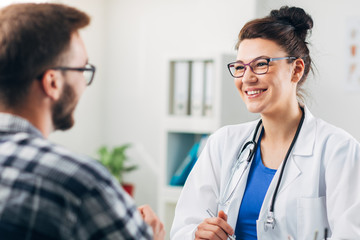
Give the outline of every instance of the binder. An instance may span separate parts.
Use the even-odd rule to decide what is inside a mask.
[[[189,91],[190,74],[189,69],[190,65],[189,62],[184,61],[174,62],[174,71],[173,75],[174,85],[174,90],[173,113],[176,115],[188,115],[190,110],[189,107],[190,102]]]
[[[214,106],[214,95],[213,90],[214,92],[214,63],[210,61],[206,61],[208,62],[205,62],[205,83],[204,110],[204,115],[210,117],[208,116],[213,116]]]
[[[189,174],[196,162],[198,149],[200,144],[199,143],[195,143],[189,152],[184,160],[178,168],[172,177],[170,181],[170,185],[175,186],[183,186]]]
[[[197,160],[206,144],[209,135],[205,135],[201,137],[200,141],[194,144],[189,152],[186,157],[177,169],[172,177],[170,181],[170,185],[175,186],[182,186],[185,184],[186,180]]]
[[[190,100],[191,104],[191,109],[190,114],[194,116],[202,116],[204,112],[204,91],[205,69],[205,63],[202,61],[194,61],[193,63],[192,61],[191,72],[191,96]]]

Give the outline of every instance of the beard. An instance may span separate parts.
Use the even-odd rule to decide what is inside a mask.
[[[54,127],[54,130],[66,130],[71,128],[74,124],[73,112],[74,112],[76,105],[76,103],[75,98],[76,100],[75,92],[71,86],[69,84],[65,83],[63,90],[59,99],[53,106],[52,109],[52,119]]]

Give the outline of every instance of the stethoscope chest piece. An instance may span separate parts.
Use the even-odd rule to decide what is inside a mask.
[[[266,221],[264,223],[264,230],[267,231],[269,229],[274,229],[276,224],[276,221],[274,217],[274,213],[273,212],[269,212],[266,218]]]

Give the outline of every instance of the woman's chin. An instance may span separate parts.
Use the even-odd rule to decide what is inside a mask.
[[[260,111],[261,111],[259,106],[255,106],[251,104],[247,104],[246,106],[248,111],[252,113],[260,113]]]

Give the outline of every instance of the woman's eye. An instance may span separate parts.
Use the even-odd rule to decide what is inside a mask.
[[[244,68],[244,66],[242,65],[237,65],[239,66],[235,66],[235,70],[240,71],[238,70],[243,70]]]
[[[267,62],[258,62],[256,65],[256,67],[261,67],[269,65],[267,63]]]

